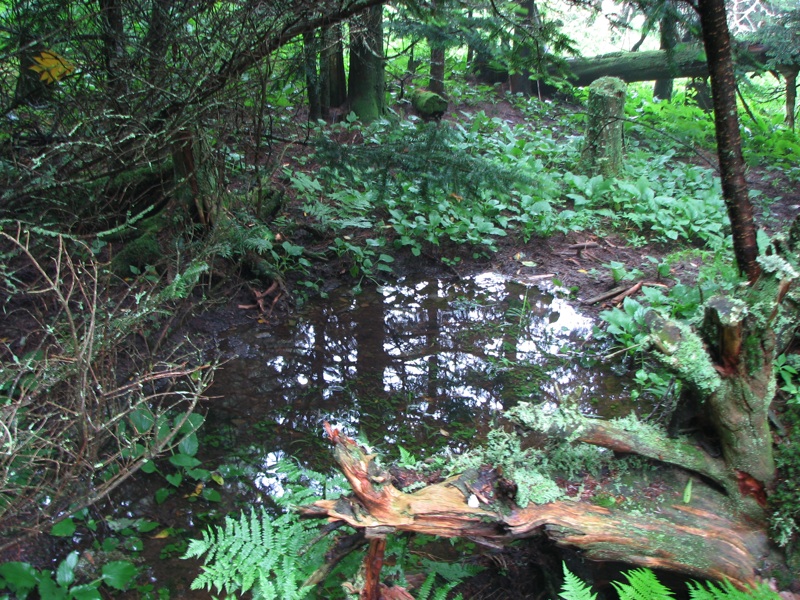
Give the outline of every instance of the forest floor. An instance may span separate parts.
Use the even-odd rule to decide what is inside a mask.
[[[590,303],[586,302],[622,285],[629,290],[638,280],[615,282],[605,265],[612,262],[622,263],[628,271],[639,269],[644,273],[644,281],[670,286],[677,282],[690,283],[696,279],[701,265],[696,254],[686,253],[686,258],[673,261],[670,277],[658,277],[650,257],[659,260],[687,246],[651,243],[634,247],[627,243],[624,232],[580,231],[524,241],[514,235],[496,239],[498,251],[487,258],[469,258],[469,252],[460,253],[462,260],[457,266],[447,266],[438,257],[424,252],[420,258],[405,249],[396,253],[392,277],[399,278],[408,275],[420,275],[465,277],[483,272],[492,272],[545,287],[555,285],[567,291],[571,300],[586,314],[595,315],[615,302],[613,297]],[[528,599],[547,597],[549,592],[541,589],[541,580],[530,576],[532,569],[560,569],[560,559],[554,562],[555,554],[545,541],[530,541],[492,555],[493,568],[468,583],[463,597],[498,600],[502,598]],[[263,291],[241,279],[233,282],[226,281],[207,310],[190,311],[195,314],[185,320],[178,335],[192,338],[196,332],[222,331],[254,317],[254,309],[242,309],[257,302],[254,295]],[[760,193],[755,217],[761,227],[771,234],[787,228],[800,213],[800,189],[775,172],[753,168],[748,174],[749,186]],[[329,290],[354,284],[346,265],[334,257],[326,262],[314,262],[312,278],[323,281],[322,289]],[[525,117],[506,100],[470,107],[517,125],[526,122]],[[264,318],[273,324],[292,317],[294,306],[285,293]],[[318,249],[307,244],[308,250],[324,252],[331,240],[317,240]],[[290,202],[283,208],[290,212],[302,211],[299,204]],[[0,557],[34,561],[35,556],[24,555]],[[26,328],[28,323],[16,322],[14,330]],[[602,579],[603,574],[585,573],[596,580]],[[30,549],[33,555],[43,550],[33,544]],[[710,154],[707,160],[716,165],[716,158]],[[293,282],[290,278],[286,283],[291,293]],[[191,597],[204,597],[200,592]],[[618,566],[612,565],[609,574]]]
[[[625,232],[593,231],[575,231],[567,233],[557,233],[545,238],[533,238],[526,242],[514,235],[495,239],[498,251],[485,258],[471,258],[468,252],[459,252],[461,260],[456,267],[447,266],[436,256],[423,252],[421,257],[414,256],[406,249],[396,252],[393,270],[395,278],[413,274],[448,274],[460,277],[488,271],[548,287],[552,281],[568,292],[584,313],[594,314],[607,307],[613,298],[594,302],[587,302],[627,283],[629,289],[640,281],[669,286],[678,281],[687,284],[694,282],[702,265],[696,253],[685,252],[686,258],[673,259],[670,276],[659,278],[655,272],[655,264],[648,257],[658,261],[680,250],[691,250],[685,242],[672,244],[652,242],[632,247],[626,240]],[[786,229],[800,213],[800,188],[787,179],[780,171],[753,167],[747,174],[748,185],[758,199],[754,204],[755,220],[770,236]],[[468,107],[471,112],[484,111],[489,118],[500,118],[512,126],[531,122],[505,98],[494,102],[484,102]],[[316,264],[314,274],[324,281],[323,289],[328,290],[351,282],[345,266],[333,258],[329,262]],[[616,283],[605,265],[612,262],[622,263],[627,271],[638,269],[644,273],[644,278]],[[704,151],[695,155],[691,162],[718,170],[716,155]],[[290,201],[283,209],[289,213],[302,213],[302,209]],[[309,248],[325,253],[328,240],[319,240],[319,248]],[[450,113],[455,113],[465,107],[451,107]],[[536,267],[524,266],[522,262],[535,263]],[[284,309],[292,310],[282,301]]]

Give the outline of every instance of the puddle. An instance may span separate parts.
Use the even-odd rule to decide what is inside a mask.
[[[260,455],[262,469],[286,453],[319,467],[323,420],[339,426],[351,437],[360,433],[379,450],[399,444],[421,459],[446,447],[458,453],[484,436],[501,413],[520,401],[555,402],[582,389],[578,400],[585,413],[612,416],[631,411],[628,383],[582,348],[591,337],[593,322],[555,293],[489,273],[466,279],[407,280],[354,295],[348,292],[309,304],[288,324],[272,327],[257,324],[241,326],[221,334],[221,350],[229,359],[217,374],[210,394],[219,398],[212,403],[210,422],[238,445]]]
[[[309,304],[289,322],[276,326],[251,322],[216,334],[225,362],[216,374],[198,455],[203,467],[223,475],[225,484],[211,486],[219,492],[219,502],[194,501],[189,481],[160,505],[153,500],[165,483],[162,476],[149,476],[130,481],[116,507],[116,518],[146,517],[169,528],[169,535],[146,540],[142,556],[155,587],[167,587],[181,598],[207,599],[209,592],[189,590],[199,564],[180,560],[189,538],[198,537],[200,529],[250,505],[268,503],[267,496],[282,495],[283,475],[275,471],[278,460],[290,456],[318,472],[329,473],[334,466],[329,444],[322,436],[322,422],[329,421],[354,437],[361,434],[381,453],[399,459],[399,445],[421,460],[445,450],[460,452],[479,443],[504,411],[522,400],[554,404],[581,389],[577,400],[583,412],[608,417],[637,410],[630,399],[631,380],[616,373],[626,371],[591,356],[592,319],[578,312],[558,294],[490,273],[467,279],[409,279],[355,295],[343,289]]]

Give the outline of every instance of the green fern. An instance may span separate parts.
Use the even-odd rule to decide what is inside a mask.
[[[648,569],[635,569],[624,574],[628,583],[612,582],[621,600],[670,600],[674,598],[674,594],[659,581],[654,573]],[[764,585],[752,590],[745,592],[738,590],[729,582],[725,581],[720,584],[688,582],[691,600],[780,600],[779,596]],[[579,578],[568,570],[564,564],[564,581],[559,596],[564,600],[595,600],[597,596],[591,592],[591,588]]]
[[[746,592],[736,589],[729,581],[725,581],[719,584],[707,583],[705,585],[695,582],[689,582],[690,598],[695,600],[780,600],[779,596],[763,584],[757,588]]]
[[[203,571],[191,584],[192,589],[215,589],[226,594],[247,592],[252,589],[253,598],[268,600],[298,600],[305,597],[310,589],[301,587],[315,567],[323,562],[321,554],[327,549],[318,545],[313,547],[313,556],[300,556],[318,531],[314,525],[302,522],[292,512],[273,518],[262,508],[258,511],[252,508],[249,514],[242,513],[238,520],[226,516],[224,525],[205,531],[201,540],[192,540],[184,558],[199,558],[205,555]]]
[[[430,573],[417,592],[417,600],[447,600],[448,595],[461,581],[456,581],[448,583],[441,587],[434,588],[436,577],[436,573]],[[453,600],[462,600],[462,595],[458,594]]]
[[[294,507],[312,503],[321,498],[330,500],[339,498],[343,494],[351,491],[350,486],[343,474],[339,470],[326,474],[315,471],[298,463],[295,458],[286,458],[279,461],[274,468],[274,472],[280,476],[284,490],[284,495],[272,498],[278,505],[287,508]]]
[[[566,564],[563,564],[564,576],[564,581],[559,596],[564,600],[596,600],[597,595],[591,592],[591,588],[578,577],[572,573],[567,569]]]
[[[422,559],[421,564],[421,569],[425,572],[438,575],[450,583],[454,582],[457,584],[468,578],[473,577],[485,569],[478,565],[472,565],[459,562],[445,562]]]
[[[617,591],[621,600],[670,600],[674,598],[673,593],[659,581],[653,571],[646,569],[636,569],[627,572],[624,574],[629,583],[612,582],[613,586]]]

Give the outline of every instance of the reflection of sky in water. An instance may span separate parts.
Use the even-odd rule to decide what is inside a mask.
[[[593,323],[557,295],[489,272],[469,279],[407,280],[354,295],[347,293],[309,304],[292,324],[259,330],[257,324],[228,332],[221,348],[230,357],[209,393],[219,396],[220,419],[233,418],[244,422],[243,430],[257,423],[275,423],[266,453],[311,453],[303,440],[320,437],[322,420],[339,423],[350,436],[363,431],[371,441],[433,451],[444,446],[460,450],[486,432],[500,412],[521,400],[556,402],[560,394],[567,395],[580,386],[583,390],[580,401],[587,412],[601,412],[611,404],[628,405],[626,386],[603,365],[581,359],[582,345],[590,338]],[[258,486],[274,485],[265,466]],[[516,384],[523,374],[530,379],[525,388]]]

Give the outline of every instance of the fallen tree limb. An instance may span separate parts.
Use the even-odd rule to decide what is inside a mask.
[[[486,504],[476,501],[464,492],[464,481],[456,477],[412,493],[401,492],[390,483],[389,475],[378,468],[372,455],[368,455],[351,439],[334,433],[335,457],[354,490],[353,497],[319,501],[300,510],[304,516],[343,521],[355,528],[366,530],[368,537],[376,532],[402,531],[450,537],[464,537],[491,545],[543,534],[561,546],[580,548],[588,559],[621,561],[640,566],[672,570],[694,577],[718,580],[727,579],[742,590],[755,585],[759,558],[766,554],[767,539],[760,527],[748,528],[725,517],[723,509],[674,505],[659,505],[658,511],[610,509],[579,501],[565,500],[520,508],[510,501],[499,501]]]
[[[521,403],[506,414],[512,421],[535,431],[610,449],[616,452],[635,454],[673,465],[706,477],[721,487],[731,496],[738,494],[738,487],[730,471],[723,460],[713,457],[686,439],[668,437],[654,427],[632,420],[614,420],[610,421],[584,416],[576,409],[560,409],[564,415],[557,419],[550,418],[526,403]]]

